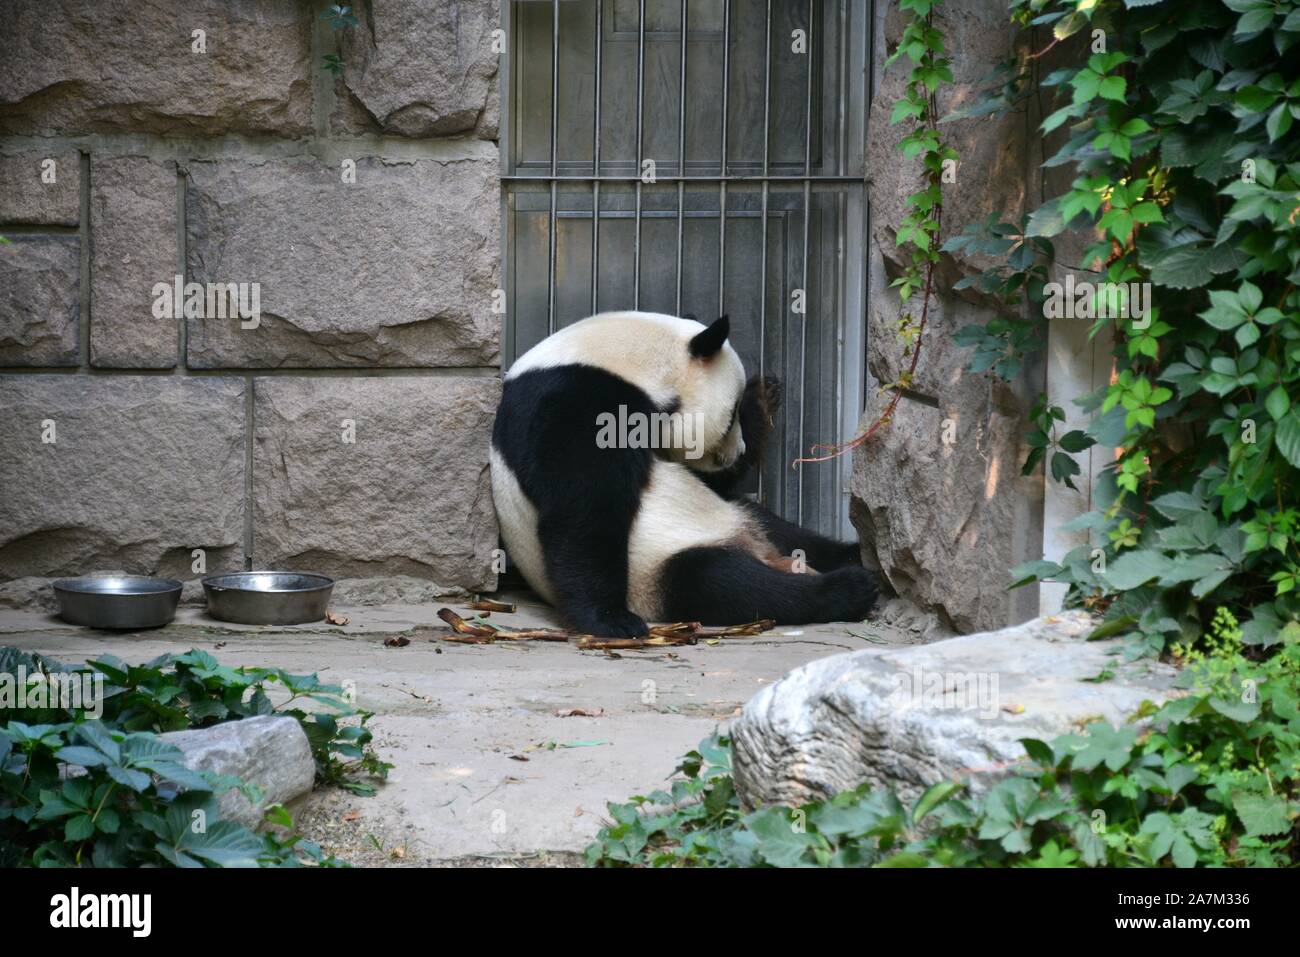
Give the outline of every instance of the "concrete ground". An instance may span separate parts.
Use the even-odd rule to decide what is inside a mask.
[[[417,636],[406,647],[385,647],[384,640],[418,626],[439,626],[437,604],[336,607],[348,625],[244,626],[217,622],[200,608],[184,607],[167,627],[138,633],[100,632],[71,625],[43,612],[0,609],[0,643],[74,662],[108,653],[133,663],[197,646],[229,665],[276,666],[298,673],[316,672],[332,683],[355,681],[358,705],[376,713],[370,724],[379,753],[396,767],[377,795],[368,799],[337,790],[314,792],[295,809],[301,830],[328,849],[357,864],[391,865],[508,860],[524,865],[559,866],[573,862],[601,826],[607,802],[662,787],[683,754],[733,717],[756,690],[810,659],[878,644],[913,643],[918,635],[880,622],[779,628],[762,636],[614,654],[578,650],[574,643],[524,642],[466,645]],[[520,603],[516,615],[492,614],[491,620],[506,627],[553,625],[549,609],[525,595],[501,596]],[[558,716],[569,708],[601,712],[597,717]],[[446,604],[470,618],[461,601]]]

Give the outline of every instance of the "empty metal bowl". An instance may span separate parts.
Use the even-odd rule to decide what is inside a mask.
[[[254,571],[208,576],[202,580],[209,614],[221,620],[247,624],[297,624],[323,620],[334,583],[332,578],[312,573],[272,571]]]
[[[143,629],[165,625],[173,619],[181,595],[182,583],[172,579],[137,576],[110,576],[61,579],[54,582],[53,587],[57,599],[60,617],[70,623],[104,629]]]

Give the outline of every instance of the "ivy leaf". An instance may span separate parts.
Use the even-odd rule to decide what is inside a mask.
[[[1099,721],[1089,725],[1082,740],[1082,748],[1073,753],[1072,764],[1076,770],[1091,771],[1103,764],[1111,771],[1119,771],[1130,761],[1132,748],[1137,738],[1137,729],[1130,726],[1117,729],[1105,722]]]
[[[69,819],[65,824],[65,840],[69,842],[78,842],[86,840],[94,834],[95,828],[94,820],[87,814],[81,814]]]
[[[1290,408],[1290,401],[1285,389],[1280,386],[1276,386],[1265,400],[1265,409],[1274,421],[1280,421]]]
[[[1125,591],[1135,588],[1151,580],[1166,575],[1172,570],[1174,562],[1161,552],[1150,550],[1135,550],[1126,552],[1110,564],[1104,575],[1105,580],[1116,590]]]
[[[1275,444],[1278,450],[1294,468],[1300,468],[1300,417],[1294,409],[1278,421],[1274,439]]]
[[[1219,697],[1212,697],[1208,701],[1211,708],[1223,716],[1240,723],[1247,723],[1258,717],[1261,707],[1259,702]]]
[[[1267,836],[1285,834],[1291,830],[1292,824],[1287,799],[1280,795],[1268,795],[1239,791],[1232,794],[1232,805],[1246,829],[1246,833],[1251,836]]]
[[[1293,117],[1289,104],[1284,100],[1274,108],[1266,120],[1266,129],[1270,143],[1275,141],[1285,135],[1292,125]]]
[[[1176,866],[1183,868],[1194,867],[1197,862],[1196,846],[1207,849],[1214,845],[1214,836],[1212,831],[1213,817],[1194,808],[1188,808],[1175,817],[1163,812],[1153,812],[1144,819],[1139,833],[1152,839],[1147,851],[1153,863],[1171,855]]]
[[[795,830],[788,811],[783,808],[767,808],[754,813],[745,819],[749,830],[758,841],[758,851],[766,862],[777,867],[792,867],[802,862],[805,852],[811,847],[819,844],[819,839],[815,835]]]
[[[1101,80],[1098,89],[1098,93],[1102,98],[1123,103],[1125,99],[1126,89],[1126,79],[1121,76],[1108,76]]]

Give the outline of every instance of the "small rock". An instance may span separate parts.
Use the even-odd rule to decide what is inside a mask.
[[[255,829],[261,823],[267,806],[286,803],[312,790],[315,774],[315,766],[308,740],[297,720],[291,717],[266,715],[218,724],[208,728],[164,733],[160,736],[163,741],[181,749],[185,755],[182,763],[191,770],[233,775],[261,790],[264,799],[255,805],[237,788],[219,795],[221,816]]]

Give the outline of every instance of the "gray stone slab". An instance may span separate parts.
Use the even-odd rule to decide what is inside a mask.
[[[92,366],[120,368],[173,368],[179,352],[179,319],[157,309],[159,283],[171,289],[179,267],[176,164],[137,156],[108,156],[96,153],[91,159],[91,315],[90,350]]]
[[[499,26],[500,5],[494,0],[447,0],[432,6],[413,0],[376,0],[356,9],[361,25],[343,32],[341,42],[344,71],[338,83],[339,103],[331,122],[334,131],[347,133],[386,132],[414,138],[472,133],[486,139],[496,139],[499,108],[497,85],[500,54],[493,50],[493,33]]]
[[[106,132],[221,135],[231,133],[301,136],[312,130],[310,36],[315,14],[313,6],[289,0],[248,0],[234,4],[219,0],[188,0],[183,5],[166,0],[10,0],[0,26],[0,133],[31,135]],[[195,30],[203,30],[204,52],[196,51]]]
[[[488,476],[488,445],[501,385],[495,377],[349,377],[263,377],[255,380],[254,519],[254,560],[258,567],[301,567],[340,577],[366,577],[377,574],[409,576],[435,582],[440,591],[494,589],[492,558],[498,535]]]
[[[24,234],[12,237],[9,244],[0,245],[0,366],[75,366],[79,363],[80,283],[81,248],[78,236],[53,235],[49,236]]]
[[[244,382],[212,378],[53,375],[0,375],[0,415],[8,426],[0,452],[0,579],[81,574],[101,567],[190,578],[191,549],[205,548],[209,570],[242,560],[244,468]]]
[[[236,319],[189,319],[189,362],[196,367],[484,366],[499,363],[499,315],[493,311],[499,279],[499,189],[497,163],[489,159],[394,161],[357,157],[354,182],[345,182],[343,166],[326,166],[316,159],[191,162],[187,195],[188,279],[202,283],[257,282],[261,317],[255,329]]]
[[[60,152],[28,152],[0,155],[0,224],[77,226],[80,218],[80,156],[76,151]]]

